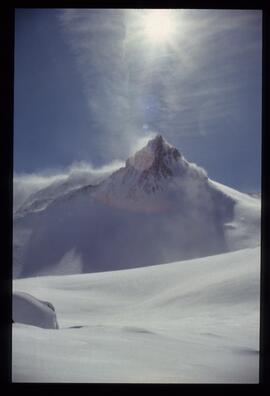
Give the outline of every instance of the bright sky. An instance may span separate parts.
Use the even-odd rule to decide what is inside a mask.
[[[15,172],[37,174],[48,170],[57,173],[79,161],[88,162],[95,166],[101,166],[116,160],[124,160],[157,131],[180,150],[188,160],[204,167],[211,178],[243,191],[260,191],[261,119],[261,89],[262,19],[261,11],[243,10],[167,10],[163,12],[150,10],[21,9],[16,11],[15,64],[14,164]]]

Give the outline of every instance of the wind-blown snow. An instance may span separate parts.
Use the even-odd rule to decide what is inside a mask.
[[[144,147],[128,159],[125,165],[95,185],[81,185],[81,179],[76,178],[69,183],[52,185],[28,198],[28,204],[22,207],[14,216],[13,257],[14,278],[35,276],[40,275],[96,272],[144,266],[217,254],[253,246],[258,246],[260,242],[260,200],[238,192],[208,179],[206,172],[198,166],[187,161],[179,151],[169,143],[159,134]]]
[[[15,218],[24,216],[28,213],[45,210],[49,204],[58,198],[64,195],[87,185],[97,185],[109,176],[112,172],[109,167],[109,166],[101,168],[101,170],[94,170],[89,166],[78,163],[77,168],[75,165],[70,169],[68,174],[60,174],[53,176],[23,176],[16,175],[14,179],[14,214]],[[27,190],[31,190],[31,187],[35,191],[29,194]],[[45,187],[35,187],[41,185],[45,183]],[[21,198],[25,195],[25,199]]]
[[[251,196],[247,194],[244,194],[233,189],[216,182],[210,181],[213,185],[226,195],[232,197],[235,202],[233,221],[225,223],[225,235],[231,250],[243,249],[245,248],[258,246],[260,244],[261,210],[261,202],[260,198]]]
[[[191,383],[258,383],[259,357],[259,304],[260,248],[253,248],[204,258],[134,269],[100,273],[62,276],[39,277],[14,280],[14,290],[27,292],[42,300],[49,299],[56,309],[60,330],[48,330],[21,324],[13,324],[13,345],[12,368],[14,382],[126,382]]]

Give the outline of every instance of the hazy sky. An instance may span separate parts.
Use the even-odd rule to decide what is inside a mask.
[[[170,33],[163,41],[147,35],[146,22],[151,10],[20,9],[16,11],[15,64],[14,167],[16,174],[61,173],[75,163],[86,162],[95,167],[103,166],[114,161],[124,160],[156,132],[160,133],[180,150],[187,159],[205,168],[212,179],[244,191],[260,190],[261,118],[261,86],[262,18],[261,11],[229,10],[175,10],[170,13]]]

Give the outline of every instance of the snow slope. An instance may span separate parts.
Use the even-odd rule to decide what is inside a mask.
[[[260,200],[237,192],[210,180],[203,169],[187,161],[179,151],[168,143],[162,136],[158,135],[144,147],[127,160],[125,165],[95,186],[87,185],[70,190],[54,189],[53,186],[33,197],[28,198],[35,203],[22,208],[14,217],[13,254],[14,278],[46,275],[98,272],[145,266],[212,255],[258,245],[260,240]]]
[[[62,276],[47,276],[14,280],[14,290],[27,292],[42,300],[49,299],[56,309],[60,330],[49,330],[21,324],[13,324],[13,350],[12,365],[14,382],[130,382],[179,383],[258,383],[259,355],[259,301],[260,249],[257,247],[198,259],[120,271]]]

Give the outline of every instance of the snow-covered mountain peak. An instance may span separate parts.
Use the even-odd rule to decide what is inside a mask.
[[[257,245],[259,238],[260,216],[259,200],[240,193],[209,179],[204,169],[186,160],[177,149],[168,143],[162,136],[158,135],[126,161],[126,165],[120,168],[95,185],[89,184],[89,179],[76,178],[76,182],[49,186],[32,197],[29,209],[14,217],[13,251],[14,277],[26,277],[35,274],[64,274],[103,271],[152,265],[174,261],[206,256]]]
[[[154,138],[148,141],[147,146],[148,147],[154,149],[152,150],[156,150],[158,148],[172,148],[173,146],[169,143],[168,142],[161,134],[157,134]]]
[[[126,161],[126,167],[132,167],[139,171],[146,171],[152,169],[156,173],[160,170],[163,174],[163,176],[171,175],[172,171],[173,170],[169,169],[171,163],[177,161],[181,156],[177,149],[170,144],[164,139],[162,135],[156,135],[156,137],[148,141],[147,145],[138,151]]]
[[[116,180],[128,188],[132,186],[132,194],[128,195],[134,195],[135,190],[142,190],[146,193],[151,195],[161,191],[169,190],[176,184],[178,189],[179,184],[189,179],[198,180],[204,183],[207,179],[207,174],[203,169],[192,163],[188,162],[180,152],[172,145],[166,141],[162,135],[158,135],[153,139],[149,140],[145,147],[138,151],[126,161],[126,165],[112,175],[111,181],[116,182]]]
[[[178,208],[178,195],[183,199],[194,201],[197,195],[202,196],[202,192],[208,189],[207,185],[208,181],[207,174],[203,169],[192,163],[188,162],[178,150],[164,139],[162,135],[158,135],[152,139],[141,149],[132,156],[127,159],[125,166],[114,172],[96,191],[95,197],[109,205],[138,211],[165,211],[170,210],[176,205]]]

